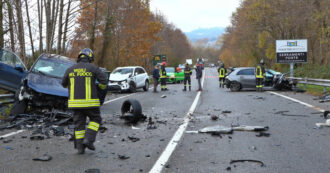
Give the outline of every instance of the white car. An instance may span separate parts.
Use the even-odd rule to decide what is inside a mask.
[[[125,91],[136,92],[136,89],[143,88],[144,91],[148,91],[149,87],[149,77],[147,73],[143,67],[137,66],[130,66],[126,67],[119,67],[114,70],[110,75],[109,80],[109,84],[108,84],[110,92],[111,91]]]

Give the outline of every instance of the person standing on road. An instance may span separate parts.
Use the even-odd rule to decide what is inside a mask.
[[[161,91],[165,91],[168,90],[166,84],[167,76],[165,66],[166,68],[166,62],[163,62],[160,70],[161,87]]]
[[[191,68],[190,68],[188,63],[186,63],[184,70],[184,87],[183,91],[186,91],[187,83],[188,80],[189,87],[189,91],[191,91],[191,77],[190,77],[192,74],[192,72]]]
[[[196,70],[195,68],[196,72],[196,78],[198,81],[198,87],[199,87],[197,91],[202,91],[201,81],[202,75],[202,68],[201,64],[197,63],[196,66]]]
[[[153,79],[154,85],[154,92],[157,92],[158,81],[160,76],[159,73],[158,65],[155,65],[155,66],[152,72]]]
[[[256,85],[256,89],[259,93],[260,92],[263,90],[263,85],[265,74],[264,64],[264,60],[262,59],[255,69]]]
[[[219,68],[218,70],[219,74],[219,80],[220,86],[219,84],[220,89],[221,87],[224,88],[225,77],[226,73],[227,72],[224,64],[222,63]]]
[[[94,59],[94,54],[91,49],[85,48],[79,53],[78,57],[77,64],[67,69],[63,77],[62,82],[62,87],[68,87],[69,94],[68,101],[68,108],[73,110],[73,119],[75,126],[75,130],[74,134],[75,140],[75,148],[77,148],[79,154],[84,154],[86,147],[91,150],[95,150],[94,143],[102,119],[100,115],[100,107],[101,105],[97,90],[97,87],[101,89],[101,90],[105,90],[107,86],[107,78],[105,74],[96,66],[92,62]],[[86,120],[87,116],[89,118],[89,122],[86,130],[85,128]],[[99,82],[98,86],[95,84],[96,78]]]

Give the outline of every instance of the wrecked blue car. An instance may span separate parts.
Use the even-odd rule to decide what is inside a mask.
[[[48,112],[61,111],[65,112],[67,108],[68,89],[62,87],[61,83],[63,75],[67,69],[76,63],[76,61],[67,57],[51,54],[42,54],[35,62],[24,79],[22,81],[19,88],[15,94],[15,101],[11,110],[11,114],[18,114],[25,113],[28,111]]]

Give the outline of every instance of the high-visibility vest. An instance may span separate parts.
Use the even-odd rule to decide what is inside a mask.
[[[257,78],[264,78],[264,75],[262,69],[260,65],[258,65],[255,70],[256,79]]]
[[[167,77],[165,68],[164,70],[160,69],[160,75],[161,73],[160,78],[166,78]]]
[[[225,69],[224,68],[220,68],[219,72],[219,76],[220,78],[224,78],[225,76]]]

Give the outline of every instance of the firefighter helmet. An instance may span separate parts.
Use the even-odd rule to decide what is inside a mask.
[[[78,62],[79,60],[79,59],[86,58],[91,62],[94,60],[94,54],[92,50],[88,48],[85,48],[81,51],[80,52],[78,56]]]
[[[165,66],[166,66],[166,62],[162,62],[162,65]]]

